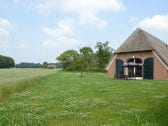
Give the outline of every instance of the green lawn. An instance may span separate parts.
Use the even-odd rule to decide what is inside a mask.
[[[6,83],[10,83],[13,82],[11,83],[18,81],[31,78],[33,77],[37,77],[47,75],[55,72],[57,70],[53,69],[29,69],[31,68],[26,69],[26,68],[24,69],[20,68],[22,69],[16,68],[18,69],[0,69],[0,84]]]
[[[54,74],[44,77],[34,85],[25,91],[11,95],[10,97],[0,100],[0,125],[5,126],[5,125],[12,126],[41,126],[39,125],[50,126],[168,126],[168,81],[154,81],[150,80],[136,81],[134,80],[130,81],[118,80],[114,80],[110,78],[106,78],[104,73],[85,73],[83,78],[81,78],[79,73],[63,72],[61,71]]]

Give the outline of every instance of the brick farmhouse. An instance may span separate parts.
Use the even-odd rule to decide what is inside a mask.
[[[115,52],[113,57],[109,63],[106,68],[107,72],[107,76],[110,77],[114,78],[114,77],[118,78],[133,79],[145,79],[164,80],[168,80],[168,45],[159,39],[143,30],[139,28],[137,28],[128,38]]]

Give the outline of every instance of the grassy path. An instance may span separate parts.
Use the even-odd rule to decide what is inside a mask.
[[[51,75],[46,77],[34,86],[26,91],[19,93],[13,95],[8,98],[4,99],[0,101],[0,125],[6,125],[37,126],[41,125],[58,126],[128,126],[168,126],[168,81],[151,81],[147,80],[141,81],[131,81],[113,80],[109,78],[106,78],[104,74],[100,73],[91,73],[85,74],[83,78],[81,78],[79,73],[58,72],[58,73]]]

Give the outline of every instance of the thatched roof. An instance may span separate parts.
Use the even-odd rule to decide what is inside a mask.
[[[148,51],[154,51],[164,63],[168,68],[168,45],[159,39],[152,35],[139,28],[137,28],[127,39],[115,52],[116,54],[118,53],[131,52]]]

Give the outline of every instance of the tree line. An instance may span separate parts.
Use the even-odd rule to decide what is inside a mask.
[[[87,46],[81,48],[77,51],[73,49],[64,51],[61,55],[56,58],[57,61],[59,61],[59,63],[53,64],[45,62],[43,64],[37,63],[30,63],[22,62],[18,64],[16,64],[16,68],[54,68],[55,65],[57,69],[58,68],[62,67],[64,69],[62,70],[73,71],[81,71],[81,76],[84,70],[85,71],[103,71],[105,67],[108,63],[110,59],[113,55],[114,50],[109,46],[109,42],[107,41],[105,42],[97,42],[95,47],[93,50],[91,47],[87,47]],[[15,67],[15,63],[13,59],[13,58],[6,56],[0,55],[0,68],[8,68]],[[61,63],[61,67],[60,65]]]
[[[42,68],[42,65],[39,63],[32,63],[22,62],[18,64],[16,64],[16,68]]]
[[[15,66],[15,62],[14,62],[13,58],[6,56],[0,55],[0,68],[10,68]]]
[[[22,62],[18,64],[17,63],[15,67],[18,68],[38,68],[51,69],[60,68],[60,64],[58,63],[51,63],[43,62],[43,64],[37,63],[36,63]]]
[[[83,71],[103,71],[105,67],[108,63],[113,54],[114,50],[109,46],[109,42],[107,41],[105,42],[97,42],[95,48],[95,53],[94,50],[90,47],[83,47],[78,50],[80,51],[72,50],[74,49],[64,51],[61,55],[56,58],[62,65],[63,70],[72,71],[81,71],[81,75]]]
[[[37,63],[22,62],[17,64],[15,64],[15,60],[14,62],[13,58],[6,56],[0,55],[0,68],[15,68],[13,67],[18,68],[39,68],[50,69],[61,68],[61,67],[60,63],[50,63],[44,62],[43,64]]]

